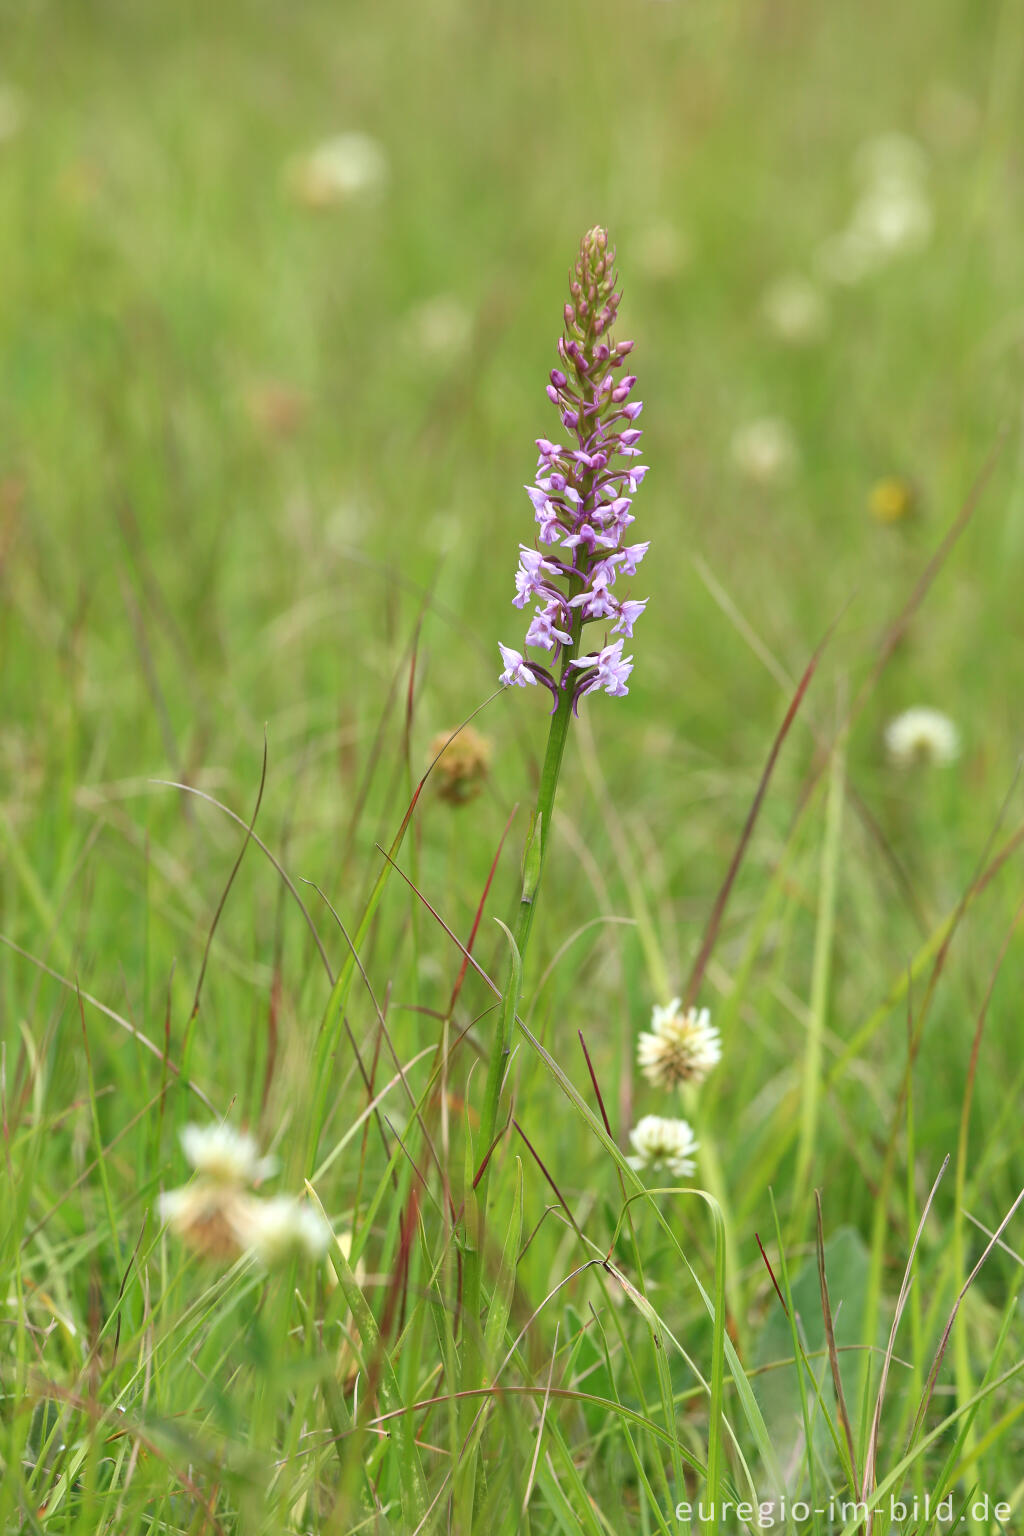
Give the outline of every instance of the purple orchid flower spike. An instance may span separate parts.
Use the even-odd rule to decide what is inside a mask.
[[[585,234],[570,280],[571,301],[564,306],[565,334],[558,344],[559,366],[551,371],[545,392],[558,411],[563,429],[576,440],[568,447],[543,437],[537,439],[538,458],[536,483],[525,487],[536,517],[538,548],[521,545],[514,606],[536,602],[526,633],[523,653],[500,645],[504,669],[499,680],[506,686],[541,683],[551,691],[556,710],[564,691],[570,688],[574,713],[582,696],[599,688],[612,696],[625,695],[633,661],[621,651],[648,602],[614,590],[617,578],[633,577],[650,544],[623,544],[634,518],[631,502],[647,471],[635,462],[641,430],[634,425],[643,403],[630,399],[637,377],[619,374],[635,343],[609,339],[621,296],[615,290],[614,254],[605,231],[598,227]],[[610,623],[613,639],[589,656],[577,657],[585,625],[596,622]],[[546,652],[552,669],[525,656],[530,648]],[[554,669],[561,659],[561,676],[556,680]]]

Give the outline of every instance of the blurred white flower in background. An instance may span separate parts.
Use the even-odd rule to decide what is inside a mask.
[[[389,178],[389,163],[384,147],[376,140],[363,132],[348,132],[326,140],[289,166],[289,185],[299,201],[312,208],[324,208],[358,200],[365,200],[382,192]]]
[[[767,327],[781,341],[794,346],[808,345],[822,339],[828,329],[829,311],[827,300],[819,287],[800,273],[782,275],[767,288],[762,299],[761,312]]]
[[[467,354],[472,339],[473,317],[466,305],[455,295],[439,294],[415,306],[409,318],[409,332],[416,348],[423,358],[432,362],[453,362],[461,360]]]
[[[269,1269],[293,1256],[320,1257],[326,1252],[330,1238],[330,1231],[323,1219],[307,1202],[283,1195],[263,1200],[250,1199],[247,1203],[247,1217],[244,1247]]]
[[[730,450],[734,465],[747,480],[763,486],[772,486],[784,483],[791,478],[799,462],[799,451],[794,433],[787,423],[779,417],[769,416],[757,419],[737,429],[732,436]]]
[[[22,95],[13,87],[0,80],[0,144],[14,137],[21,128],[23,119]]]
[[[684,1177],[694,1174],[696,1166],[692,1155],[699,1149],[692,1128],[686,1120],[649,1115],[642,1118],[630,1132],[630,1140],[635,1152],[628,1160],[633,1169],[666,1170],[672,1177]]]
[[[885,182],[869,188],[858,204],[853,216],[852,229],[857,232],[873,252],[877,263],[881,264],[893,256],[916,253],[927,245],[932,235],[934,221],[931,205],[924,189],[915,185]]]
[[[862,190],[845,229],[823,241],[817,253],[817,265],[823,277],[843,285],[855,285],[885,267],[892,259],[921,252],[931,240],[935,220],[927,186],[928,156],[923,147],[907,135],[889,132],[864,142],[855,154],[854,171]]]
[[[292,1257],[321,1258],[326,1251],[331,1233],[324,1219],[307,1201],[283,1195],[262,1199],[251,1187],[276,1170],[276,1160],[259,1157],[255,1139],[220,1122],[205,1126],[188,1124],[181,1133],[182,1148],[196,1175],[189,1184],[160,1194],[158,1206],[161,1221],[194,1251],[223,1263],[249,1254],[269,1269]]]
[[[921,764],[945,765],[955,761],[960,751],[960,737],[956,726],[951,719],[936,709],[924,706],[910,708],[893,719],[885,728],[885,744],[890,760],[901,769]]]
[[[240,1186],[258,1182],[276,1171],[277,1164],[274,1158],[259,1158],[256,1141],[247,1133],[236,1131],[227,1124],[217,1123],[208,1126],[186,1125],[181,1134],[182,1147],[186,1158],[196,1172],[213,1184]]]

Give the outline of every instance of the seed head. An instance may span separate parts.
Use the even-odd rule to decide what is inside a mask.
[[[433,768],[440,780],[439,792],[442,798],[455,805],[463,804],[479,794],[488,773],[492,757],[492,743],[482,735],[467,725],[450,741],[451,732],[442,732],[433,738],[429,750],[431,759],[437,759]]]

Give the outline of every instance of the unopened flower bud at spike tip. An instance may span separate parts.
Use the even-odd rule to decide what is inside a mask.
[[[640,429],[633,425],[642,407],[628,398],[637,382],[636,375],[616,376],[633,348],[633,341],[615,342],[608,333],[616,320],[621,294],[616,288],[615,253],[605,228],[596,225],[584,234],[569,280],[570,301],[564,305],[565,335],[558,341],[559,366],[550,370],[546,391],[570,440],[568,447],[540,437],[536,484],[526,486],[537,526],[536,539],[544,551],[521,546],[514,605],[523,609],[532,599],[537,605],[527,628],[523,652],[501,645],[503,685],[526,686],[540,682],[551,691],[556,705],[568,692],[574,712],[583,696],[602,688],[610,696],[626,695],[634,658],[623,655],[623,644],[648,603],[616,588],[616,582],[634,576],[648,543],[623,544],[628,529],[635,520],[630,503],[646,473],[646,466],[628,463],[639,455]],[[602,623],[605,641],[578,657],[586,624]],[[534,648],[547,653],[543,661],[560,667],[559,675],[525,653]]]

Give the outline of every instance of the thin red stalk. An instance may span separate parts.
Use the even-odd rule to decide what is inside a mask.
[[[738,843],[708,921],[703,941],[687,984],[684,1002],[688,1008],[695,1003],[706,968],[717,939],[728,900],[756,823],[777,759],[815,672],[824,649],[834,629],[834,623],[822,638],[801,678],[773,744]]]
[[[519,805],[514,805],[501,836],[477,907],[467,943],[463,961],[454,986],[448,1008],[448,1017],[451,1018],[469,965],[469,959],[482,917],[485,905],[497,868],[503,846]]]

